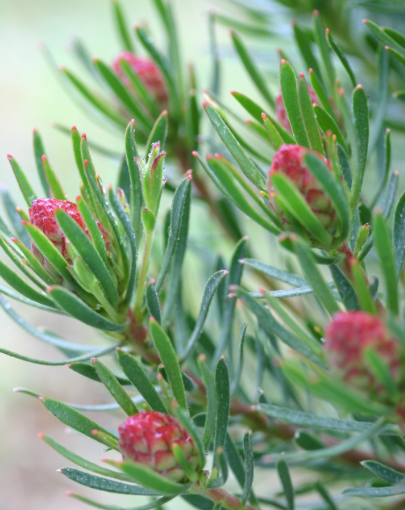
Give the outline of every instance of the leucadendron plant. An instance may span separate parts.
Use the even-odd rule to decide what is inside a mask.
[[[405,193],[396,201],[400,173],[391,169],[391,153],[397,149],[387,128],[388,54],[394,50],[401,65],[405,39],[397,32],[368,24],[377,36],[393,47],[377,49],[378,88],[369,91],[356,80],[358,69],[351,64],[315,11],[312,28],[306,29],[306,57],[298,70],[285,57],[279,62],[279,90],[269,87],[235,31],[230,35],[240,58],[266,101],[262,105],[239,91],[231,94],[250,116],[246,124],[249,136],[233,123],[240,118],[215,91],[205,91],[203,107],[211,124],[207,154],[189,153],[213,182],[207,211],[218,204],[221,193],[237,212],[228,217],[244,235],[223,256],[209,243],[200,252],[188,229],[193,200],[202,193],[191,172],[179,172],[176,187],[166,186],[165,158],[174,155],[180,141],[170,120],[171,90],[163,68],[135,55],[117,3],[113,3],[125,48],[108,71],[96,61],[99,71],[131,96],[146,88],[157,106],[170,108],[149,126],[134,109],[135,120],[127,123],[124,142],[126,180],[120,175],[118,186],[104,186],[94,167],[86,136],[72,128],[73,153],[81,182],[76,201],[67,198],[46,156],[39,133],[34,131],[34,153],[42,189],[38,196],[14,157],[8,156],[27,207],[18,206],[3,186],[1,190],[8,221],[0,218],[0,245],[15,267],[0,262],[0,305],[24,330],[59,350],[63,360],[44,361],[0,348],[1,353],[32,363],[66,366],[105,388],[106,404],[94,405],[89,385],[89,405],[68,404],[32,390],[16,389],[38,399],[62,424],[99,443],[101,464],[87,459],[41,432],[40,437],[70,463],[58,471],[79,488],[69,496],[98,509],[121,510],[119,506],[103,504],[100,492],[129,496],[131,509],[177,508],[179,503],[203,510],[232,510],[318,508],[400,509],[404,507],[405,453],[405,339],[403,313],[403,270],[405,255]],[[50,312],[67,315],[103,333],[104,345],[76,343],[28,324],[3,296]],[[184,261],[188,249],[197,253],[210,277],[203,290],[196,266],[186,273]],[[104,414],[94,422],[84,412],[115,412],[104,426]],[[80,485],[100,491],[92,500],[80,494]],[[124,117],[124,105],[116,101],[107,110]],[[171,209],[164,215],[159,204],[170,196]],[[168,4],[156,1],[156,5],[167,18]],[[139,112],[149,105],[136,95]],[[283,490],[273,487],[277,475]],[[136,501],[139,496],[150,498],[147,503]]]

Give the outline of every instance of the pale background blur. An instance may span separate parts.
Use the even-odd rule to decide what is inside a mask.
[[[70,198],[74,199],[77,193],[78,179],[69,139],[52,128],[51,123],[55,121],[70,127],[74,124],[91,138],[112,148],[122,149],[121,137],[115,132],[110,135],[86,117],[68,96],[45,60],[39,48],[42,41],[50,48],[57,61],[71,67],[73,60],[69,52],[69,43],[75,35],[80,35],[93,55],[109,62],[120,48],[111,17],[111,6],[109,0],[70,0],[66,2],[51,0],[0,0],[0,179],[14,195],[17,205],[25,205],[6,158],[7,152],[14,156],[28,175],[35,188],[39,190],[32,150],[32,128],[36,127],[42,135],[49,158]],[[96,443],[77,435],[66,434],[63,425],[48,413],[37,399],[11,391],[17,386],[27,387],[56,399],[83,404],[98,404],[112,401],[102,386],[71,372],[67,367],[43,367],[0,355],[0,510],[57,510],[85,508],[84,504],[67,498],[65,492],[71,490],[110,505],[137,506],[142,500],[138,498],[122,498],[106,493],[91,491],[75,484],[56,472],[56,468],[72,465],[36,437],[39,432],[47,433],[78,453],[95,461],[103,456],[102,449]],[[198,55],[199,74],[203,85],[209,85],[206,14],[211,4],[198,1],[178,0],[176,3],[185,57],[195,60]],[[50,360],[60,359],[60,353],[22,331],[0,308],[0,340],[1,346],[32,357]],[[11,302],[27,321],[37,327],[45,326],[74,341],[88,343],[93,331],[77,322]],[[122,0],[131,25],[146,18],[158,39],[160,25],[156,18],[151,1]],[[94,153],[97,170],[106,182],[115,182],[116,165]],[[111,422],[117,425],[124,416],[117,413]],[[177,501],[167,508],[179,508],[181,502]],[[222,38],[228,42],[227,33],[223,31]],[[101,417],[103,424],[108,424],[105,417]],[[242,79],[238,76],[238,86]],[[98,416],[90,416],[97,421]]]

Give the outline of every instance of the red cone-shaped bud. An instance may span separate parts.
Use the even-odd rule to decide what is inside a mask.
[[[88,234],[84,220],[79,212],[76,204],[68,201],[48,198],[41,198],[33,201],[30,210],[29,208],[30,223],[39,228],[54,245],[63,256],[68,263],[72,263],[66,244],[66,238],[58,224],[55,217],[55,211],[62,209],[69,214],[70,217],[74,219],[83,230]],[[43,266],[47,264],[35,244],[31,241],[32,250],[33,254],[39,259]]]
[[[142,81],[153,97],[158,101],[160,106],[166,105],[167,101],[167,93],[162,75],[156,64],[151,60],[134,54],[128,51],[125,51],[118,54],[115,58],[113,64],[113,68],[125,85],[129,88],[131,88],[131,84],[122,68],[122,60],[128,62],[134,72]]]
[[[270,205],[282,224],[290,227],[290,223],[278,206],[275,200],[275,191],[272,185],[272,176],[278,173],[283,174],[294,183],[322,225],[332,237],[338,234],[339,221],[334,207],[330,199],[323,191],[319,183],[307,168],[304,159],[307,153],[311,152],[321,159],[331,171],[331,167],[330,163],[326,158],[311,150],[297,145],[283,145],[274,155],[268,176],[267,185],[270,197]],[[316,245],[316,241],[308,234],[310,241],[311,239]]]
[[[372,350],[386,367],[394,383],[399,383],[401,376],[401,344],[390,332],[380,318],[362,311],[338,312],[327,327],[325,331],[325,350],[329,358],[332,369],[345,381],[358,389],[366,392],[373,397],[377,397],[381,401],[389,401],[389,393],[382,383],[376,379],[367,360],[366,354],[368,350]]]
[[[191,466],[196,470],[198,469],[198,455],[192,439],[186,430],[171,416],[163,413],[142,411],[138,414],[128,417],[119,428],[119,446],[124,458],[140,463],[152,469],[161,475],[177,482],[187,481],[186,475],[172,451],[173,445],[178,445]]]
[[[292,133],[291,127],[283,100],[282,95],[280,91],[276,99],[276,116],[277,120],[281,126],[289,132]],[[319,100],[314,90],[310,87],[307,87],[313,104],[321,105],[320,104]]]

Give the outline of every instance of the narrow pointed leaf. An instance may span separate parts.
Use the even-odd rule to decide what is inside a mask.
[[[79,374],[92,380],[98,382],[102,382],[95,368],[92,364],[88,363],[81,362],[71,363],[68,368]],[[115,379],[116,378],[120,385],[124,386],[125,385],[131,385],[130,381],[124,377],[114,374]]]
[[[45,174],[42,162],[42,156],[46,154],[41,137],[36,128],[33,131],[33,143],[35,159],[38,174],[46,197],[50,197],[50,189],[48,181]]]
[[[138,413],[138,409],[131,399],[122,387],[116,378],[108,368],[98,360],[93,360],[93,364],[100,378],[106,387],[113,397],[128,416],[131,416]]]
[[[398,277],[402,270],[404,264],[405,256],[405,191],[401,196],[396,206],[393,225],[393,242],[395,253],[396,269],[396,273]]]
[[[203,444],[202,439],[196,426],[192,420],[189,416],[188,412],[177,406],[174,411],[177,418],[179,422],[189,433],[198,452],[199,460],[199,465],[202,470],[206,462],[205,449]]]
[[[150,321],[150,332],[155,346],[159,354],[161,360],[165,368],[170,384],[174,397],[182,408],[187,410],[187,405],[183,381],[176,353],[170,340],[167,335],[155,319],[151,318]]]
[[[245,322],[242,327],[240,337],[239,353],[238,362],[234,378],[233,378],[231,386],[231,397],[238,388],[242,371],[244,358],[244,348],[245,336],[247,327],[247,323]]]
[[[206,416],[203,437],[202,439],[205,450],[208,451],[215,428],[216,413],[217,407],[217,403],[216,390],[214,376],[207,363],[205,355],[200,355],[197,360],[197,362],[201,375],[206,391],[207,405],[206,412]]]
[[[219,458],[221,455],[220,451],[224,449],[226,440],[230,408],[230,386],[228,368],[223,355],[218,361],[215,372],[215,380],[217,399],[216,424],[215,427],[214,452],[214,460],[213,465],[219,469],[220,467],[220,460]]]
[[[318,45],[326,73],[329,90],[333,91],[335,80],[335,73],[331,58],[330,49],[326,38],[325,29],[322,22],[318,11],[314,11],[314,25],[315,39]]]
[[[148,490],[143,487],[129,483],[118,482],[94,475],[72,468],[62,468],[61,473],[73,481],[93,489],[119,494],[144,496],[149,495],[159,495],[157,491]]]
[[[252,488],[254,472],[254,464],[251,431],[248,431],[244,436],[243,442],[244,448],[245,470],[246,475],[242,499],[243,504],[245,505],[249,497]]]
[[[337,141],[345,150],[347,153],[347,145],[344,137],[336,121],[330,115],[325,109],[318,105],[313,106],[317,121],[324,134],[330,131],[337,137]]]
[[[17,162],[12,156],[8,155],[8,159],[9,161],[21,191],[26,202],[29,207],[31,207],[33,200],[38,199],[30,184],[25,174],[22,170],[20,166]]]
[[[205,110],[217,132],[239,165],[241,169],[248,179],[260,189],[262,190],[266,190],[266,186],[265,179],[251,160],[243,150],[239,143],[229,129],[224,121],[215,109],[211,106],[205,103],[204,106]]]
[[[119,36],[120,36],[121,42],[124,48],[129,51],[133,53],[134,51],[134,44],[128,29],[126,23],[125,15],[120,4],[118,0],[114,0],[112,2],[115,21]]]
[[[127,327],[127,323],[119,324],[112,322],[93,310],[71,292],[60,286],[53,286],[48,289],[48,292],[62,310],[78,320],[98,329],[109,331],[122,331]]]
[[[224,269],[213,274],[208,281],[205,288],[200,309],[199,315],[197,319],[196,324],[182,356],[183,363],[193,352],[196,347],[199,338],[202,332],[205,320],[207,316],[213,298],[222,280],[227,273]]]
[[[164,150],[168,129],[168,114],[165,109],[159,116],[156,120],[154,125],[147,140],[145,158],[147,158],[151,150],[153,143],[160,142],[160,146],[161,150]]]
[[[105,505],[89,499],[80,495],[71,493],[68,495],[73,498],[86,504],[102,510],[151,510],[155,508],[162,509],[161,505],[162,505],[168,502],[173,498],[169,496],[164,496],[143,505],[130,508],[126,507],[127,508],[118,507],[115,505]]]
[[[291,126],[292,132],[295,138],[297,144],[306,147],[310,147],[302,118],[298,95],[297,82],[294,70],[290,63],[284,60],[281,62],[280,73],[280,84],[283,101]]]
[[[331,272],[341,299],[347,310],[359,310],[360,308],[358,300],[354,289],[352,284],[344,274],[339,267],[335,265],[331,265],[330,268]]]
[[[170,496],[174,496],[186,491],[190,486],[187,484],[180,484],[172,481],[158,474],[150,468],[141,464],[129,461],[124,461],[117,466],[135,482],[149,489],[156,490],[160,494]]]
[[[134,386],[143,397],[152,410],[164,413],[168,412],[167,411],[159,395],[149,379],[145,371],[139,362],[131,355],[118,348],[117,353],[118,361],[125,374]]]
[[[153,317],[161,326],[161,312],[158,297],[155,288],[155,284],[151,284],[147,286],[146,295],[146,301],[148,310],[151,317]]]
[[[323,146],[320,134],[313,107],[313,103],[303,75],[300,75],[298,82],[298,91],[299,101],[302,117],[307,135],[310,146],[312,149],[320,154],[325,155]]]
[[[61,200],[66,200],[66,195],[64,192],[56,175],[52,169],[45,155],[41,157],[42,163],[45,175],[50,188],[51,193],[53,198]]]
[[[294,510],[295,506],[294,505],[294,491],[291,480],[287,463],[283,460],[279,460],[277,463],[277,468],[278,474],[284,490],[284,494],[286,498],[287,502],[287,510]]]
[[[405,480],[405,476],[404,474],[381,463],[376,461],[370,460],[366,460],[361,463],[363,467],[367,468],[370,472],[387,482],[394,485],[402,482]]]

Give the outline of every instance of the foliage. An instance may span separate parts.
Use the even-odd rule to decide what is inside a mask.
[[[61,71],[67,82],[124,134],[118,187],[103,185],[90,156],[97,148],[74,127],[71,131],[72,147],[81,183],[77,204],[69,203],[45,152],[40,134],[34,131],[34,154],[42,189],[38,196],[14,157],[8,158],[29,211],[19,208],[3,186],[1,192],[7,220],[0,219],[0,245],[14,266],[0,262],[2,309],[26,331],[60,351],[62,361],[36,359],[0,348],[0,352],[34,364],[66,365],[80,375],[102,384],[114,402],[100,406],[68,404],[23,388],[19,391],[38,398],[58,420],[105,447],[105,466],[90,462],[44,434],[42,439],[75,466],[60,469],[73,482],[101,491],[151,498],[148,503],[133,508],[157,508],[179,496],[198,509],[299,508],[301,496],[311,493],[309,508],[402,508],[404,489],[404,363],[405,341],[403,311],[405,244],[404,193],[398,199],[399,173],[391,169],[393,146],[390,128],[403,139],[403,120],[390,118],[390,102],[402,113],[405,35],[367,20],[369,48],[348,56],[343,49],[358,28],[348,34],[341,30],[346,14],[346,1],[321,2],[309,25],[294,24],[293,31],[301,68],[295,66],[280,50],[279,93],[260,68],[243,36],[269,37],[256,4],[233,0],[234,9],[249,13],[251,24],[216,13],[210,14],[213,66],[212,90],[205,90],[202,109],[197,104],[194,71],[186,80],[170,1],[154,0],[167,37],[167,55],[157,49],[146,27],[136,27],[138,41],[163,79],[167,109],[161,109],[146,78],[129,65],[122,64],[123,74],[99,60],[90,61],[80,42],[75,49],[92,76],[111,94],[102,98],[69,70]],[[117,411],[126,415],[155,416],[169,415],[170,430],[193,444],[191,464],[185,444],[166,444],[164,450],[173,465],[155,466],[142,461],[142,445],[135,458],[128,458],[119,433],[88,418],[82,411]],[[228,261],[215,252],[216,265],[199,295],[201,276],[185,272],[185,258],[193,247],[189,233],[190,214],[199,200],[210,213],[210,221],[219,223],[232,254]],[[17,314],[4,296],[49,312],[67,315],[104,333],[104,343],[83,345],[33,327]],[[220,65],[215,38],[216,22],[232,26],[230,40],[255,89],[252,93],[232,92],[233,107],[220,94]],[[124,50],[135,54],[135,45],[119,2],[113,1],[113,12]],[[380,13],[402,13],[402,2],[350,2]],[[263,495],[253,481],[278,475],[282,490],[278,494],[268,485]],[[281,4],[299,13],[311,11],[317,2],[279,0]],[[356,318],[342,342],[334,322],[340,317]],[[95,508],[119,509],[76,494],[69,495]],[[165,177],[165,158],[179,169],[174,178]],[[228,489],[229,469],[240,487],[232,494]],[[161,437],[155,437],[147,453],[153,460]],[[295,467],[309,476],[305,485],[296,481]],[[368,69],[367,86],[356,80],[364,66]],[[171,207],[162,219],[160,202],[169,199]],[[112,461],[109,450],[125,453],[122,461]],[[50,216],[45,219],[42,204],[53,204]],[[181,475],[169,478],[166,471],[175,467]],[[197,296],[199,311],[187,299]],[[236,108],[250,116],[245,123]],[[364,336],[366,318],[371,338]],[[209,129],[201,129],[203,114]],[[205,262],[207,251],[196,254]]]

